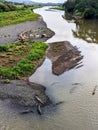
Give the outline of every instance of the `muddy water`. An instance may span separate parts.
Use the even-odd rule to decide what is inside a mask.
[[[84,57],[82,61],[82,67],[77,69],[75,68],[62,74],[63,75],[57,76],[52,74],[51,66],[51,62],[47,57],[46,59],[42,66],[38,68],[34,75],[30,76],[30,81],[42,84],[43,85],[47,86],[47,94],[50,96],[54,103],[57,103],[63,101],[63,103],[56,106],[52,105],[50,107],[43,109],[44,113],[42,116],[32,113],[25,115],[20,115],[19,113],[23,108],[13,105],[7,100],[4,102],[5,101],[0,101],[0,130],[98,130],[98,88],[96,89],[95,94],[96,95],[92,95],[92,92],[96,85],[98,85],[98,44],[97,46],[98,40],[98,35],[97,31],[98,31],[97,21],[93,22],[91,21],[80,23],[77,24],[72,21],[65,20],[62,18],[63,12],[64,11],[48,11],[44,10],[47,8],[43,8],[41,9],[36,9],[35,11],[43,16],[44,20],[47,24],[47,26],[55,32],[55,36],[48,40],[47,43],[55,41],[60,41],[67,40],[78,47]]]

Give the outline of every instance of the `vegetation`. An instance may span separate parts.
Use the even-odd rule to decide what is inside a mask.
[[[0,15],[0,27],[7,25],[20,23],[21,22],[29,21],[36,20],[39,16],[40,15],[33,13],[35,12],[32,12],[31,8],[26,8],[26,9],[14,11],[6,12],[1,12]]]
[[[0,2],[0,12],[2,12],[7,11],[5,12],[11,11],[15,11],[17,9],[15,5],[14,4],[6,3],[6,4],[2,2]]]
[[[14,11],[18,9],[16,5],[18,4],[18,5],[20,4],[16,3],[8,2],[4,0],[0,0],[0,12],[3,12]]]
[[[29,41],[29,42],[20,43],[20,42],[9,44],[2,46],[0,46],[0,76],[1,78],[16,79],[20,79],[21,77],[25,77],[31,75],[35,70],[38,65],[45,55],[45,50],[47,49],[48,45],[44,43],[38,42],[33,42]]]
[[[80,16],[86,19],[98,18],[98,0],[69,0],[63,4],[64,9],[65,7],[65,11],[66,11],[73,14],[77,16]]]
[[[40,7],[37,5],[28,5],[16,3],[8,2],[4,0],[0,0],[0,27],[12,24],[16,24],[22,22],[36,20],[39,16],[39,15],[34,13],[33,10],[34,9]]]

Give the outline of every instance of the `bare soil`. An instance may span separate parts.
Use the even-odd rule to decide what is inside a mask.
[[[51,59],[52,63],[52,72],[57,75],[59,75],[66,71],[67,71],[77,66],[78,64],[79,66],[79,62],[82,60],[83,56],[81,56],[80,51],[77,49],[78,48],[73,46],[69,43],[71,42],[65,41],[61,41],[63,42],[56,42],[48,44],[50,45],[50,48],[48,49],[47,56]]]
[[[1,51],[0,54],[0,67],[9,67],[14,66],[21,60],[26,57],[29,51],[32,47],[32,46],[28,44],[29,45],[26,45],[22,44],[24,45],[16,46],[12,47],[9,51]]]

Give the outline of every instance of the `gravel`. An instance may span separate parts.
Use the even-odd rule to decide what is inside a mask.
[[[0,28],[0,44],[2,45],[3,44],[10,43],[14,42],[18,40],[18,36],[20,33],[27,32],[30,30],[38,30],[44,28],[44,29],[48,30],[48,32],[51,32],[47,34],[49,35],[52,36],[55,34],[53,32],[47,28],[47,26],[43,20],[42,17],[38,17],[40,18],[36,21],[29,21],[22,23],[17,24],[3,27]],[[38,40],[44,41],[48,39],[50,37],[45,38],[47,39],[41,40],[42,38]],[[46,30],[46,34],[47,32]],[[34,40],[36,40],[35,38]]]

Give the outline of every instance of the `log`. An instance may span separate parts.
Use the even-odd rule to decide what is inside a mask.
[[[42,115],[42,112],[41,107],[42,106],[38,105],[37,110],[39,115]]]
[[[95,92],[98,86],[96,85],[93,90],[92,95],[95,95]]]
[[[39,103],[44,104],[42,100],[36,95],[35,98]]]
[[[32,110],[29,109],[25,110],[19,113],[23,115],[24,114],[33,113],[33,110]]]

